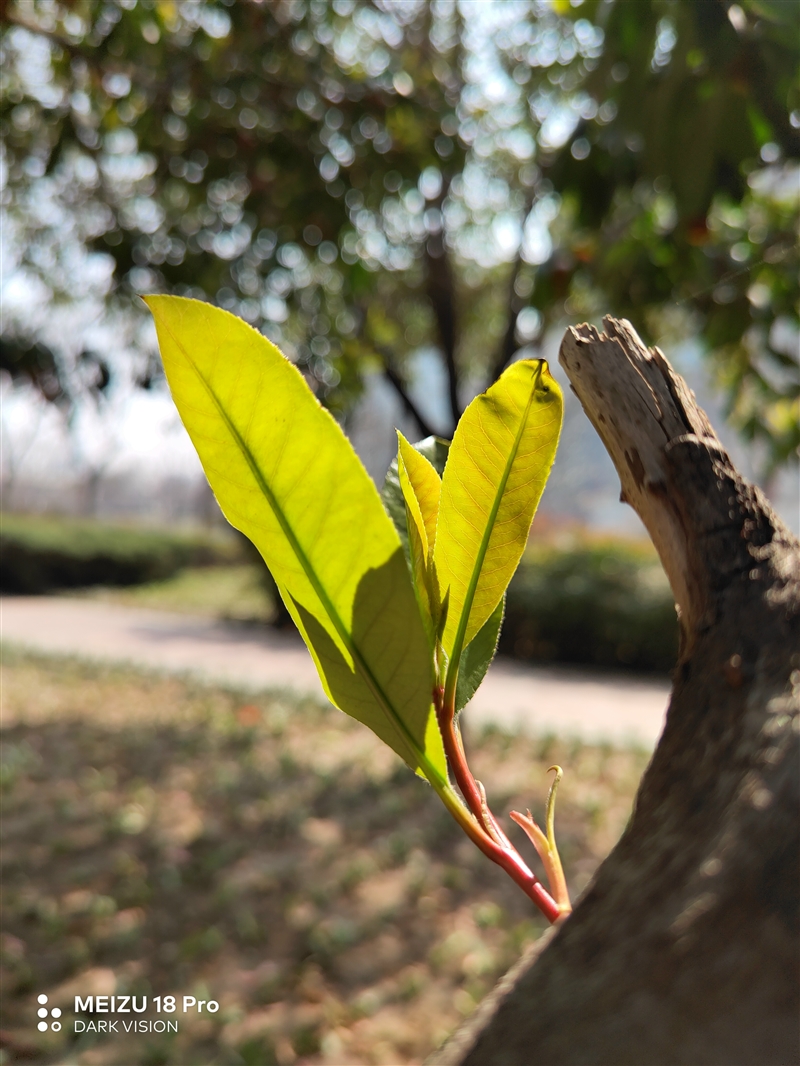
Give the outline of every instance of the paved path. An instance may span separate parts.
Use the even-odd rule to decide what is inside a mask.
[[[0,637],[7,644],[98,660],[125,662],[175,673],[190,673],[207,679],[256,688],[288,688],[301,693],[323,695],[316,671],[304,646],[297,636],[184,615],[60,597],[1,597],[0,602]],[[485,681],[465,713],[467,723],[477,726],[490,723],[535,734],[551,733],[616,743],[633,742],[653,748],[661,729],[669,693],[668,682],[610,676],[577,669],[532,667],[501,659],[493,664]]]

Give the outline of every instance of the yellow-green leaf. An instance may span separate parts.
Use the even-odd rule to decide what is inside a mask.
[[[411,565],[408,541],[408,533],[405,501],[400,487],[398,467],[398,457],[394,458],[388,470],[381,492],[381,498],[401,540],[410,566]],[[450,443],[438,437],[431,436],[415,444],[414,449],[422,454],[431,464],[440,477],[443,472]]]
[[[427,458],[423,455],[398,432],[398,467],[401,487],[406,503],[420,526],[420,534],[426,549],[426,558],[433,550],[435,542],[439,503],[441,490],[441,478]]]
[[[397,460],[399,484],[405,504],[411,569],[415,589],[428,634],[433,645],[439,614],[438,583],[436,579],[432,555],[435,538],[441,482],[440,476],[428,460],[398,432],[399,447]]]
[[[494,385],[473,400],[458,423],[443,476],[434,557],[442,595],[449,591],[449,609],[442,642],[451,663],[447,687],[454,691],[458,661],[464,648],[483,627],[498,605],[520,559],[536,508],[553,462],[561,426],[563,406],[561,391],[542,359],[514,362]]]
[[[228,520],[255,543],[273,574],[287,606],[309,646],[329,698],[344,711],[366,724],[415,769],[441,788],[446,786],[446,762],[431,703],[432,667],[430,648],[408,575],[400,541],[372,483],[339,426],[314,397],[297,369],[264,337],[235,316],[198,301],[160,296],[146,299],[155,319],[164,367],[176,406],[200,456],[206,475]]]

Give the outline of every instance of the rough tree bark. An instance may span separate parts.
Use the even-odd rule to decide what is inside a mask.
[[[465,1028],[432,1060],[440,1066],[535,1066],[541,1064],[776,1066],[800,1062],[798,964],[800,641],[800,545],[772,511],[763,495],[736,471],[690,391],[657,349],[647,351],[629,322],[605,318],[605,334],[586,324],[566,333],[559,356],[574,389],[614,461],[622,482],[622,498],[636,508],[661,556],[679,608],[681,647],[665,729],[639,790],[630,825],[571,916],[543,948],[519,964]]]

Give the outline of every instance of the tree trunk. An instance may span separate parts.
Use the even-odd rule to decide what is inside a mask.
[[[574,389],[614,461],[622,483],[622,498],[637,510],[659,552],[679,607],[681,646],[665,730],[639,788],[631,822],[572,915],[543,947],[521,963],[433,1061],[440,1066],[531,1066],[538,1064],[780,1066],[800,1062],[798,963],[799,819],[798,726],[800,707],[800,544],[772,511],[762,493],[736,471],[690,391],[656,348],[648,352],[628,322],[605,318],[605,335],[586,325],[567,331],[559,354]]]

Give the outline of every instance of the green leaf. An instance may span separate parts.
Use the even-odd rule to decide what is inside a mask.
[[[408,532],[406,516],[405,501],[399,479],[397,456],[392,462],[386,475],[381,494],[384,506],[392,521],[403,545],[410,568],[411,564],[408,540]],[[449,448],[449,442],[434,436],[430,436],[412,446],[429,461],[439,475],[443,473]]]
[[[431,702],[433,678],[430,646],[412,589],[399,540],[370,479],[335,420],[319,404],[296,368],[263,336],[232,315],[202,302],[174,297],[153,296],[146,301],[154,315],[165,372],[178,410],[200,456],[206,475],[228,520],[254,542],[271,570],[283,598],[310,649],[331,702],[366,725],[441,791],[447,787],[446,761]]]
[[[542,359],[514,362],[491,388],[473,400],[458,423],[443,476],[434,558],[442,595],[449,592],[449,611],[441,642],[450,662],[447,681],[448,696],[453,696],[462,651],[479,632],[496,609],[517,566],[528,537],[530,526],[555,455],[563,414],[562,392]]]
[[[440,476],[428,460],[423,456],[398,432],[399,449],[397,458],[399,483],[405,503],[412,578],[420,607],[432,645],[435,640],[440,610],[438,582],[436,578],[433,558],[441,483]]]
[[[490,617],[473,639],[465,648],[460,659],[455,699],[455,710],[460,711],[471,699],[482,682],[495,655],[505,610],[505,594]]]
[[[411,512],[425,548],[426,557],[432,553],[435,541],[441,486],[441,477],[430,462],[398,432],[398,470],[400,485],[406,505]]]

